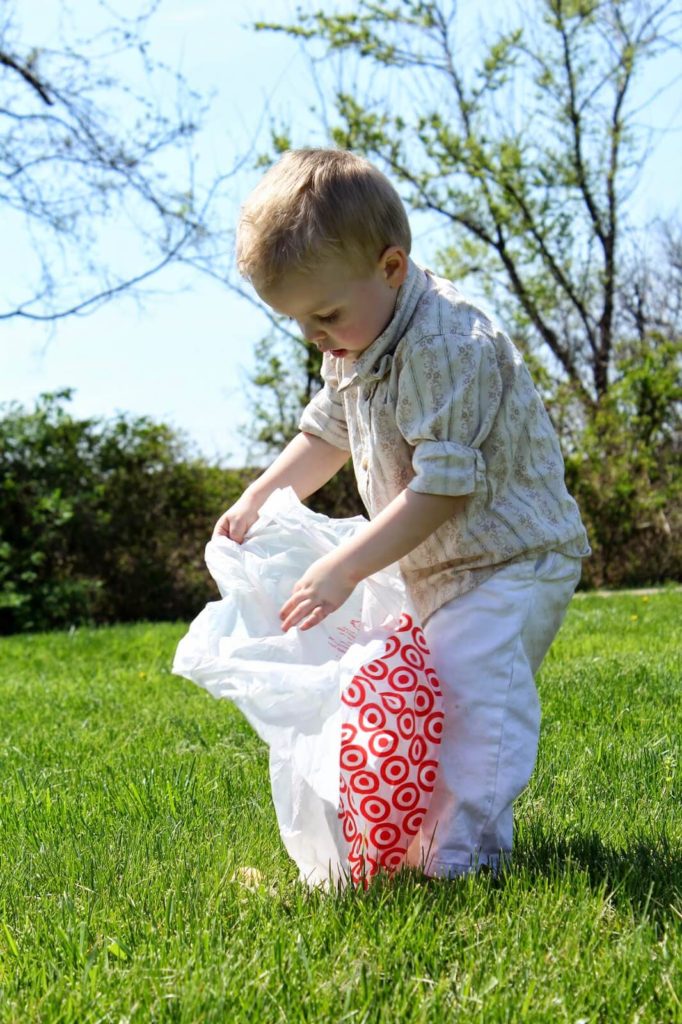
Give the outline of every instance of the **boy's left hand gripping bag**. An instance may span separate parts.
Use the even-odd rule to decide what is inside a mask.
[[[442,696],[422,632],[412,611],[399,572],[387,568],[359,584],[345,605],[310,630],[282,632],[278,611],[307,566],[367,525],[363,518],[334,520],[305,508],[289,488],[272,493],[242,546],[224,537],[207,543],[205,559],[222,598],[205,606],[178,645],[172,670],[207,689],[214,697],[232,699],[269,748],[272,795],[282,839],[302,878],[311,885],[352,882],[366,884],[381,868],[391,873],[412,858],[418,862],[419,832],[435,782],[443,721]]]

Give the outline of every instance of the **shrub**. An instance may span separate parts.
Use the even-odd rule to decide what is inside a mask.
[[[240,494],[250,474],[225,469],[193,454],[185,437],[173,428],[150,419],[121,414],[109,421],[73,418],[66,407],[73,393],[69,389],[41,396],[32,412],[14,403],[4,404],[0,418],[0,633],[63,627],[71,624],[191,617],[215,592],[203,560],[203,550],[217,516]]]
[[[658,336],[631,350],[618,361],[618,375],[591,420],[583,429],[578,442],[566,459],[567,483],[580,506],[593,550],[593,557],[585,562],[583,579],[586,585],[635,586],[678,580],[682,577],[682,418],[680,408],[682,389],[680,370],[681,344]]]

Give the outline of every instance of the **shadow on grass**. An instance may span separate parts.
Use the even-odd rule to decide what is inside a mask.
[[[502,897],[511,901],[532,896],[533,889],[549,887],[557,892],[580,894],[586,883],[598,897],[609,900],[615,909],[629,912],[637,919],[648,922],[659,935],[670,922],[679,923],[682,904],[682,851],[667,839],[634,841],[621,849],[608,845],[595,832],[552,837],[537,831],[526,834],[515,850],[513,865],[497,876],[484,870],[475,875],[451,881],[428,878],[420,871],[411,869],[375,879],[366,891],[349,886],[332,897],[337,909],[367,913],[389,906],[400,906],[405,900],[419,906],[423,912],[454,913],[476,907],[479,914],[489,910]],[[326,901],[327,897],[320,893],[309,893],[302,899]]]
[[[585,832],[565,837],[536,834],[527,835],[516,850],[510,877],[519,872],[525,873],[531,880],[538,877],[566,879],[577,871],[585,875],[596,891],[608,893],[615,906],[629,905],[637,914],[661,923],[673,917],[678,921],[682,896],[682,849],[663,835],[655,841],[648,838],[633,841],[622,847],[609,846],[596,832]],[[677,902],[677,913],[670,908]],[[504,877],[498,881],[505,885]]]

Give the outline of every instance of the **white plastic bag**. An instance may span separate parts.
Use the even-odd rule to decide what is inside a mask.
[[[429,661],[425,640],[408,603],[403,581],[395,568],[385,570],[360,583],[344,605],[311,630],[282,633],[279,610],[308,565],[368,525],[362,517],[336,521],[305,508],[290,488],[272,493],[242,545],[222,537],[206,545],[206,562],[221,594],[221,600],[209,603],[193,622],[177,649],[172,671],[207,689],[215,698],[231,698],[269,748],[272,794],[282,840],[308,884],[369,880],[381,867],[390,872],[401,866],[423,819],[435,778],[443,716],[441,691]]]

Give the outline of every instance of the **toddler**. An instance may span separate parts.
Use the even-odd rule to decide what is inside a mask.
[[[303,412],[298,434],[273,463],[218,520],[214,533],[241,542],[271,491],[291,485],[301,500],[318,490],[351,456],[359,490],[371,521],[365,530],[310,566],[281,610],[282,628],[311,629],[345,601],[360,580],[398,560],[410,595],[419,613],[445,697],[445,717],[439,776],[422,830],[410,854],[431,876],[454,877],[487,865],[494,871],[511,855],[513,801],[528,783],[536,757],[540,716],[534,676],[558,628],[580,577],[581,558],[591,553],[577,507],[567,491],[558,440],[521,357],[509,338],[453,285],[412,261],[410,228],[402,202],[390,182],[369,162],[348,152],[326,149],[291,150],[267,173],[243,206],[237,237],[238,267],[268,306],[295,321],[304,337],[323,353],[323,386]]]

